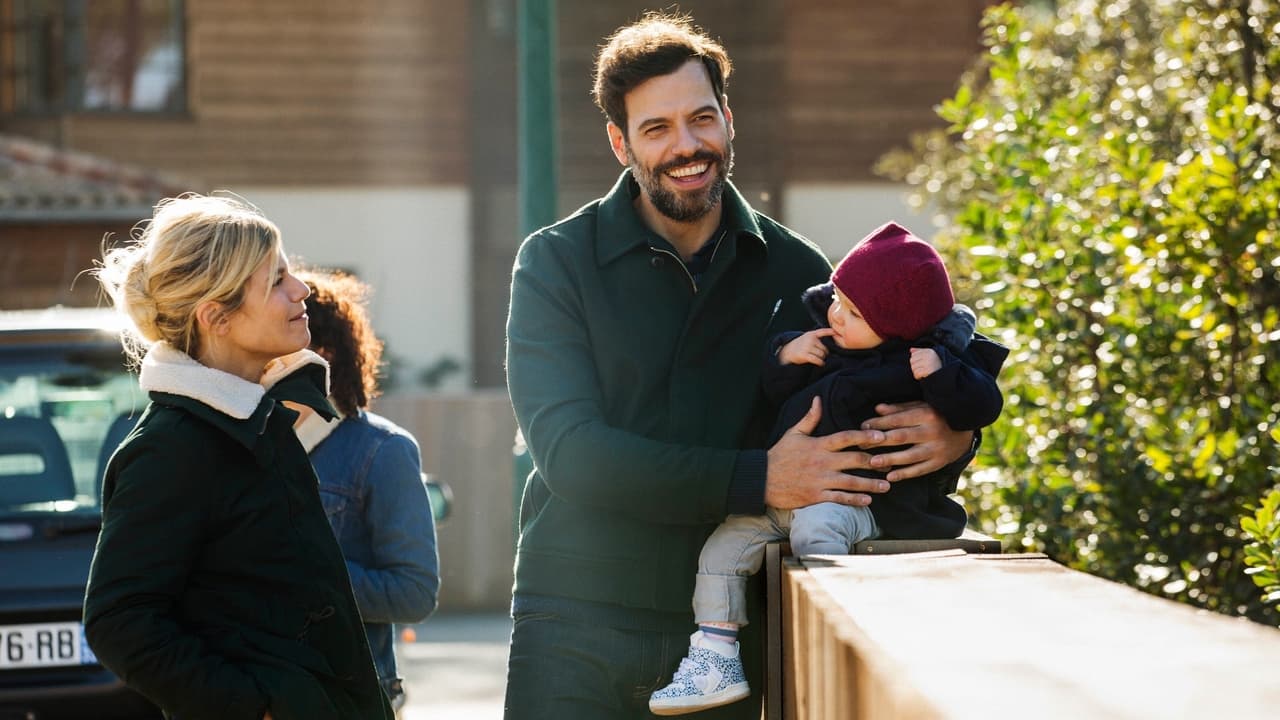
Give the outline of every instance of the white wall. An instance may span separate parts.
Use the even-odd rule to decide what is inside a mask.
[[[856,184],[793,184],[786,187],[783,197],[783,215],[786,225],[818,244],[834,262],[838,262],[854,244],[868,233],[888,221],[895,220],[922,238],[931,239],[935,228],[926,209],[912,209],[908,204],[906,186],[890,183],[860,183]]]
[[[442,388],[457,389],[471,386],[471,293],[469,199],[467,189],[448,187],[286,189],[245,187],[236,191],[259,208],[281,228],[287,253],[306,264],[350,270],[374,288],[370,308],[375,329],[398,361],[397,382],[406,390],[417,386],[419,372],[442,358],[451,357],[462,365],[462,371],[449,376]]]

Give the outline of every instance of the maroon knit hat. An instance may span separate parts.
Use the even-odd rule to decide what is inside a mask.
[[[857,307],[873,331],[882,338],[912,340],[921,336],[951,312],[954,302],[948,273],[941,258],[931,245],[895,222],[889,222],[872,232],[854,246],[832,273],[832,281]]]

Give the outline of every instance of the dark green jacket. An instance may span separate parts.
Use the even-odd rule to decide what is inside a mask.
[[[639,189],[627,170],[609,195],[559,223],[534,233],[521,246],[513,270],[507,356],[510,395],[536,468],[524,489],[514,592],[568,598],[689,615],[697,558],[705,537],[726,517],[727,494],[739,448],[763,449],[773,418],[765,410],[759,381],[766,339],[781,330],[806,328],[811,322],[799,299],[805,289],[829,278],[830,264],[814,245],[749,207],[732,185],[726,186],[722,227],[727,230],[696,290],[672,246],[644,226],[632,203]]]
[[[138,426],[110,460],[103,487],[103,524],[89,578],[84,615],[87,639],[100,662],[179,720],[259,720],[268,709],[277,720],[342,720],[391,718],[391,710],[378,683],[344,563],[321,506],[315,474],[291,426],[297,415],[278,401],[295,400],[332,415],[325,397],[325,367],[309,364],[273,385],[247,419],[238,420],[190,397],[154,391]]]

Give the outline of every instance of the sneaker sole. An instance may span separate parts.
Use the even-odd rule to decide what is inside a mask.
[[[651,699],[649,705],[650,713],[661,716],[670,716],[686,714],[715,708],[745,699],[750,695],[749,685],[745,683],[739,683],[714,694],[703,696],[691,696],[686,699],[666,699],[656,702]]]

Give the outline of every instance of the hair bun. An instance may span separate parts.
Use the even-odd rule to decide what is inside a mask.
[[[162,341],[191,356],[199,357],[200,335],[196,317],[198,308],[205,302],[217,303],[225,312],[233,312],[243,300],[245,288],[257,267],[267,258],[280,251],[280,230],[247,202],[235,197],[187,195],[158,202],[153,217],[137,224],[131,234],[134,241],[106,251],[96,271],[104,290],[132,327],[126,334],[126,350],[138,361],[148,345]]]

